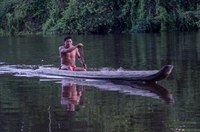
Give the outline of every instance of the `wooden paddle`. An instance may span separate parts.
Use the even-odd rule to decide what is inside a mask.
[[[86,63],[85,65],[84,54],[83,47],[80,47],[79,50],[80,54],[80,58],[83,64],[82,64],[85,69],[87,69]]]

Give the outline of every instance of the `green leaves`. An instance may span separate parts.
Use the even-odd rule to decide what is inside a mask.
[[[100,0],[96,1],[88,0],[69,0],[65,1],[61,0],[36,0],[32,1],[22,0],[0,0],[0,27],[1,31],[5,31],[10,34],[15,35],[23,33],[31,33],[42,32],[45,34],[63,34],[70,33],[68,34],[76,33],[80,34],[91,33],[95,33],[99,34],[113,32],[111,33],[120,32],[154,32],[174,30],[188,31],[189,30],[198,30],[200,21],[199,9],[200,5],[196,2],[191,3],[191,2],[182,0],[178,1],[171,0],[167,1],[153,0],[127,0]]]

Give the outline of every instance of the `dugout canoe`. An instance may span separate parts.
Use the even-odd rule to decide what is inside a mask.
[[[112,80],[116,80],[135,81],[141,81],[150,82],[154,82],[162,80],[166,78],[171,74],[173,67],[172,65],[165,65],[160,70],[156,70],[138,71],[74,71],[60,70],[57,68],[49,67],[45,68],[45,67],[37,69],[34,72],[45,75],[53,75],[65,77],[74,78],[94,79]]]

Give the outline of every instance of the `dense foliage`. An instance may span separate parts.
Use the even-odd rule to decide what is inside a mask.
[[[88,0],[19,0],[0,0],[0,34],[8,34],[15,35],[27,33],[29,34],[41,32],[48,34],[80,33],[98,33],[135,32],[152,32],[169,31],[173,30],[178,31],[192,31],[200,29],[200,2],[197,0],[170,0],[166,1],[158,0],[100,0],[96,1]]]

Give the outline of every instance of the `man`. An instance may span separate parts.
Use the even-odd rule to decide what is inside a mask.
[[[60,69],[64,70],[79,71],[86,71],[86,66],[83,60],[80,55],[79,50],[78,52],[78,48],[82,48],[83,46],[83,44],[82,43],[78,43],[78,44],[74,46],[73,43],[72,38],[70,37],[65,37],[64,40],[64,45],[60,46],[59,48],[60,58],[61,64]],[[82,68],[80,67],[76,67],[75,63],[76,61],[76,56],[78,57],[79,61],[83,67]]]

